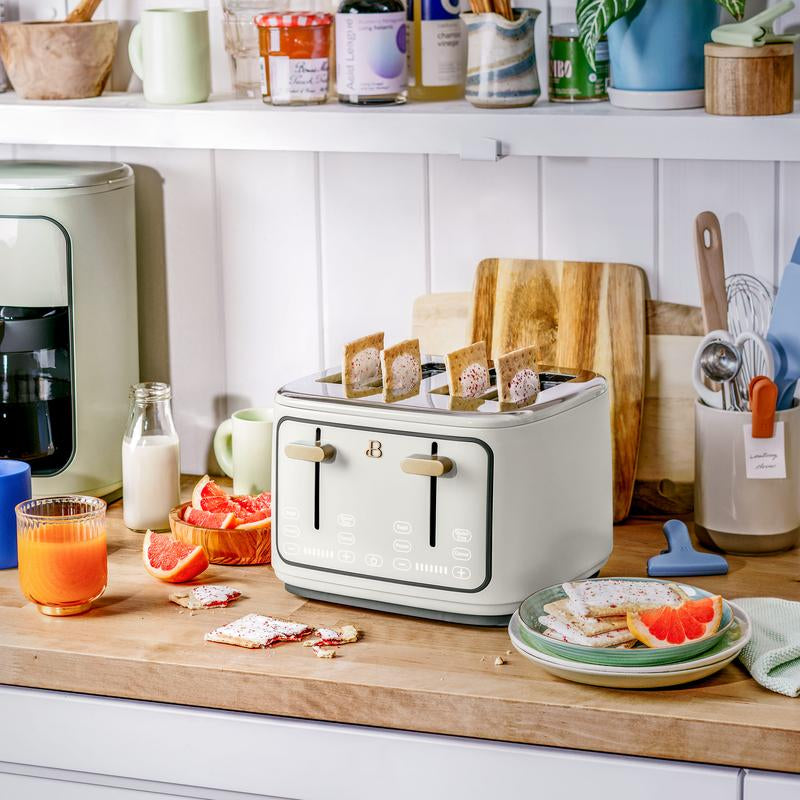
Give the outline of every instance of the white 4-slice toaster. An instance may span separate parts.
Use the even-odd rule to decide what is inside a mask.
[[[272,564],[289,591],[305,597],[483,626],[504,624],[525,597],[544,586],[597,574],[612,550],[612,467],[608,383],[591,373],[543,367],[542,390],[533,406],[503,411],[494,388],[479,399],[450,398],[442,359],[423,358],[423,381],[418,395],[394,403],[384,402],[379,385],[353,394],[342,385],[340,371],[332,369],[286,385],[276,394],[273,445],[273,480]]]

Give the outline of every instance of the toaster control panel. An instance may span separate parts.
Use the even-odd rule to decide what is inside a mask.
[[[491,541],[493,452],[484,442],[471,437],[431,436],[420,433],[324,423],[286,417],[278,423],[276,471],[274,478],[273,536],[279,556],[286,564],[404,584],[410,584],[473,593],[487,585],[491,575]]]

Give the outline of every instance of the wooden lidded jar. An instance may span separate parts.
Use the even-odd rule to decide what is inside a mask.
[[[790,43],[767,44],[761,47],[743,47],[712,43],[706,43],[705,48],[705,109],[708,114],[750,116],[787,114],[793,112],[793,75],[794,45]]]

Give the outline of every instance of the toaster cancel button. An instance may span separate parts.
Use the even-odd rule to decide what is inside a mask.
[[[461,561],[468,561],[471,559],[472,555],[471,551],[467,548],[463,547],[455,547],[451,552],[452,557],[456,560]]]
[[[467,567],[458,565],[452,568],[451,574],[458,579],[464,580],[468,580],[471,576],[471,570]]]

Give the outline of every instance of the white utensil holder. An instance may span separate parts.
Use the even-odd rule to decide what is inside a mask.
[[[775,423],[784,422],[786,478],[753,479],[747,477],[744,426],[752,424],[752,415],[748,412],[738,412],[713,408],[698,400],[695,406],[695,530],[702,543],[731,553],[750,554],[774,552],[794,547],[800,538],[800,405],[775,414]]]

